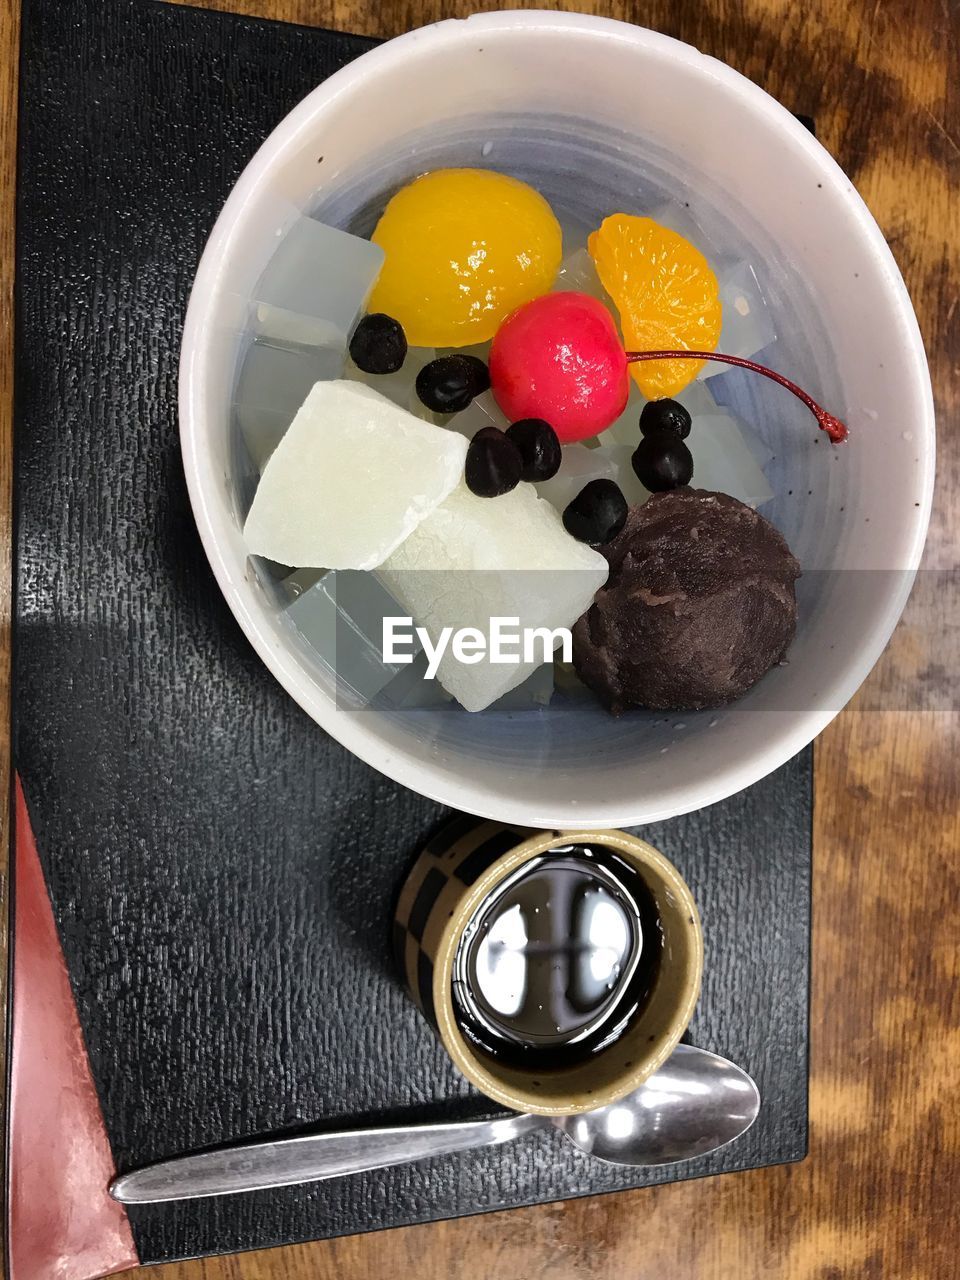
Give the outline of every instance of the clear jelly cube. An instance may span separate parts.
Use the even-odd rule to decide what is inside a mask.
[[[597,479],[615,479],[616,467],[608,455],[601,449],[588,448],[582,444],[577,443],[564,446],[561,451],[562,457],[560,469],[554,477],[535,486],[540,497],[548,501],[561,513],[589,481]]]
[[[565,258],[570,257],[579,248],[586,247],[590,235],[596,226],[595,218],[589,217],[587,222],[564,215],[560,215],[563,248]]]
[[[695,417],[687,443],[693,457],[694,467],[692,483],[694,487],[726,493],[755,508],[773,497],[773,492],[746,438],[751,433],[729,412],[718,410],[713,413]]]
[[[695,421],[698,416],[717,412],[717,403],[710,390],[699,381],[695,379],[673,398],[685,407]]]
[[[595,440],[597,445],[631,444],[635,447],[640,438],[639,425],[640,413],[647,402],[632,377],[628,380],[630,388],[627,403],[623,411]]]
[[[694,245],[709,261],[711,256],[704,232],[688,202],[678,201],[667,201],[654,209],[649,216],[655,222],[672,230]]]
[[[330,571],[323,569],[298,569],[282,578],[281,585],[285,596],[292,602],[311,588]]]
[[[280,346],[259,338],[250,345],[243,359],[234,398],[234,412],[253,464],[260,473],[315,383],[339,377],[343,362],[343,352],[323,347],[312,349]]]
[[[443,425],[471,440],[478,431],[486,427],[494,426],[504,431],[510,424],[496,403],[491,392],[487,391],[474,399],[467,408],[453,415],[448,415],[441,419]]]
[[[330,335],[339,335],[341,345],[345,346],[381,269],[385,255],[381,248],[369,241],[302,216],[282,240],[254,290],[254,301],[287,313],[328,322]]]
[[[286,610],[286,615],[294,624],[302,637],[333,669],[354,702],[367,703],[391,682],[403,668],[403,664],[383,662],[383,619],[387,616],[403,616],[404,611],[373,574],[354,570],[340,570],[327,573],[295,599]],[[421,650],[415,636],[409,648],[414,657]]]
[[[543,663],[519,685],[505,693],[494,705],[497,710],[517,711],[538,710],[549,705],[554,693],[554,663]]]
[[[312,349],[325,349],[336,355],[342,366],[345,350],[344,336],[335,323],[323,318],[308,316],[266,303],[253,302],[250,312],[250,328],[256,337],[271,345],[283,347],[304,347]]]
[[[561,264],[553,289],[558,292],[569,291],[585,293],[603,302],[606,306],[611,307],[611,301],[601,282],[592,258],[585,247],[581,247],[568,256]]]
[[[718,279],[723,312],[722,328],[717,350],[732,355],[745,358],[753,356],[775,342],[777,337],[770,311],[767,307],[753,268],[748,263],[741,262],[719,268]],[[715,361],[706,362],[697,377],[702,381],[731,370],[732,366]]]
[[[453,704],[454,700],[451,694],[447,693],[436,678],[428,679],[426,673],[428,662],[426,654],[421,651],[411,664],[403,666],[378,695],[376,703],[380,706],[410,710],[438,709]]]
[[[488,390],[475,397],[470,407],[474,407],[489,418],[492,424],[504,430],[510,425],[510,421],[503,412],[494,397],[492,391]]]

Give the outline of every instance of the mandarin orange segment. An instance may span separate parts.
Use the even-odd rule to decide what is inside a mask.
[[[588,248],[603,286],[617,305],[626,350],[715,350],[720,337],[722,317],[717,278],[702,253],[684,237],[647,217],[613,214],[589,237]],[[705,363],[701,360],[665,360],[631,363],[630,372],[648,400],[674,396],[690,383]]]

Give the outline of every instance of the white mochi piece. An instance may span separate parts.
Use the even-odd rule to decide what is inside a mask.
[[[554,506],[538,497],[533,485],[523,483],[508,494],[492,499],[476,497],[462,484],[385,560],[377,575],[418,626],[425,628],[435,646],[443,628],[475,628],[489,639],[492,617],[517,619],[510,632],[531,628],[570,628],[587,609],[609,573],[604,556],[568,535]],[[496,664],[487,657],[471,665],[459,660],[449,644],[436,673],[441,684],[467,711],[480,711],[526,680],[543,662],[542,644],[538,644],[534,660]]]
[[[342,380],[316,383],[266,464],[243,531],[250,552],[297,568],[370,569],[380,564],[451,492],[462,478],[467,445],[462,436],[422,421],[363,384]]]

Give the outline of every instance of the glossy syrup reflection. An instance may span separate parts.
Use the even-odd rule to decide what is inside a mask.
[[[485,901],[463,934],[454,969],[454,1003],[460,1028],[475,1049],[509,1065],[555,1070],[585,1060],[617,1039],[648,998],[656,978],[662,951],[662,933],[654,899],[641,876],[625,861],[603,846],[562,845],[524,865]]]

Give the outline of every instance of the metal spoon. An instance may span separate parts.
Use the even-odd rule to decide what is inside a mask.
[[[761,1102],[756,1084],[746,1072],[721,1056],[680,1044],[661,1069],[633,1093],[614,1104],[576,1116],[547,1117],[520,1113],[499,1119],[336,1132],[266,1141],[171,1159],[118,1177],[109,1187],[113,1198],[127,1204],[190,1199],[306,1183],[506,1142],[552,1124],[585,1153],[611,1163],[644,1167],[671,1164],[712,1152],[735,1140],[753,1124]]]

